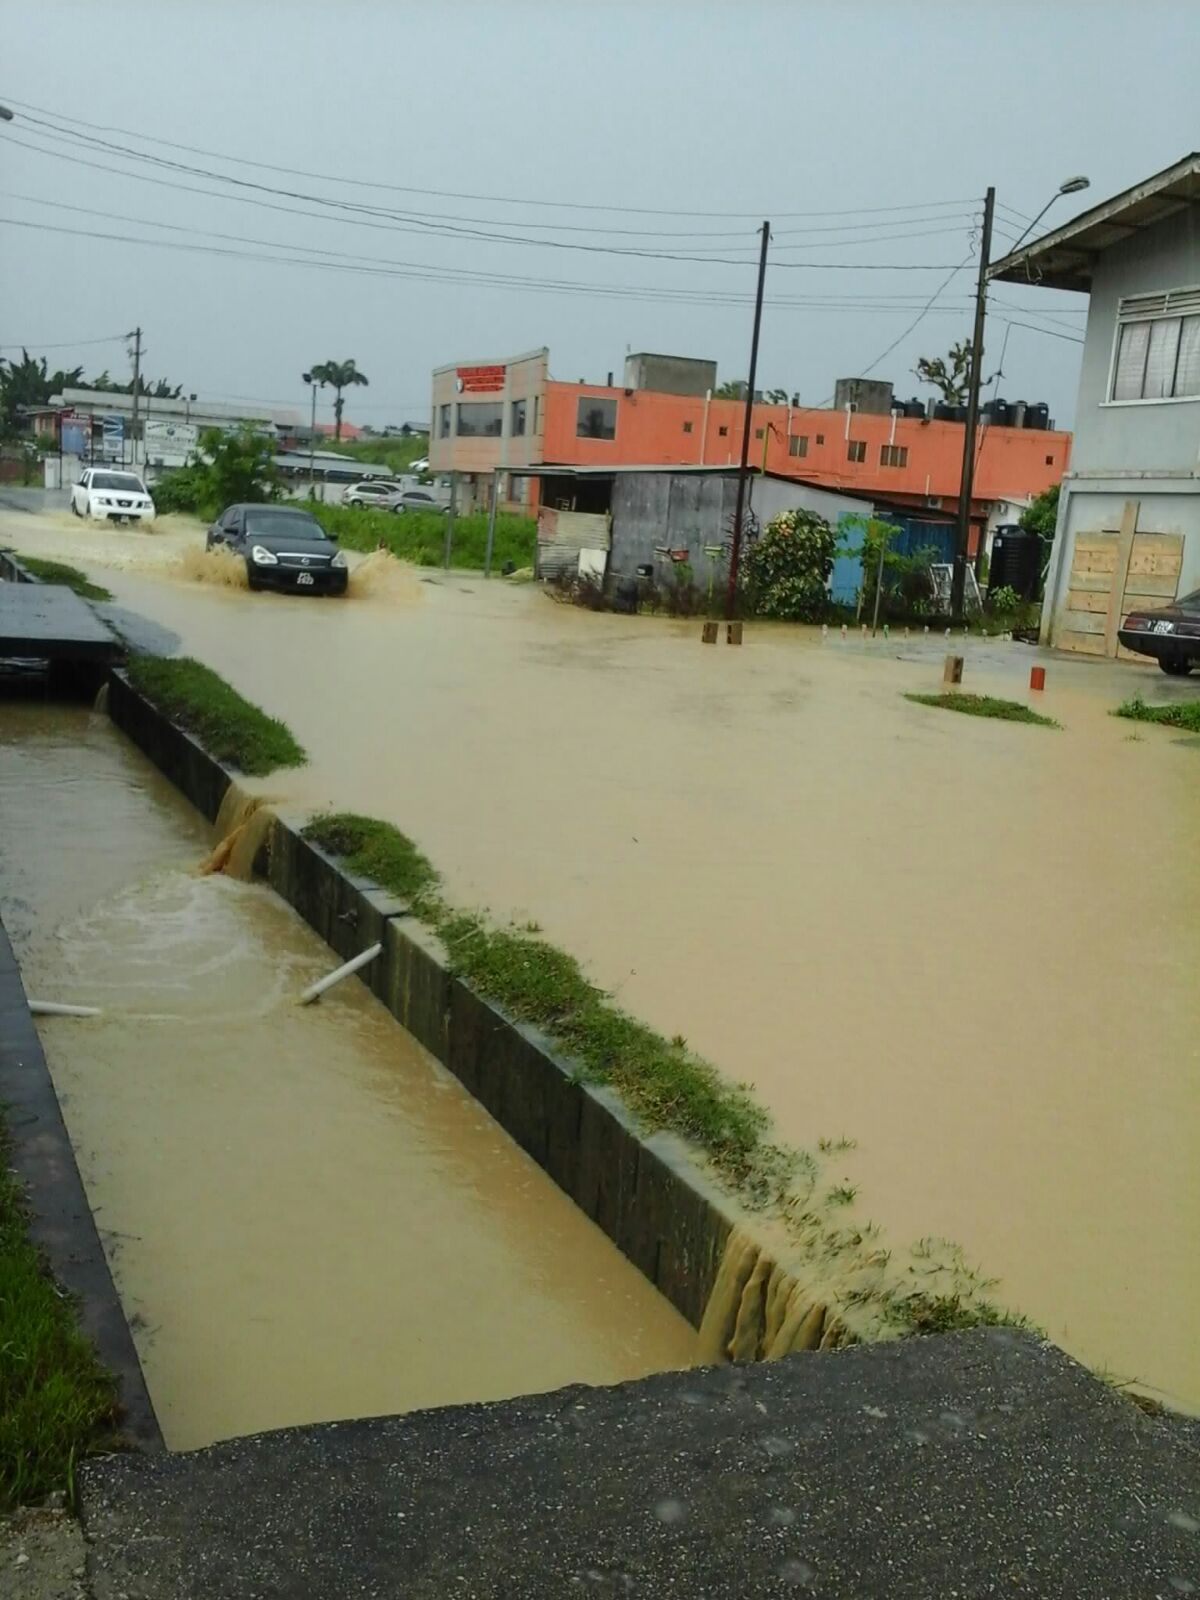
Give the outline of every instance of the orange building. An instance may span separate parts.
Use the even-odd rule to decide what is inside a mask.
[[[713,397],[715,364],[670,357],[629,357],[626,379],[658,370],[678,375],[669,380],[693,393],[626,385],[564,382],[549,378],[548,350],[541,349],[512,359],[447,365],[433,372],[430,470],[458,472],[464,502],[486,503],[491,474],[499,469],[501,501],[531,508],[538,502],[537,465],[729,465],[740,460],[745,401]],[[963,423],[897,414],[761,403],[753,406],[750,460],[754,467],[904,506],[945,511],[957,509],[963,450]],[[1021,504],[1059,481],[1069,465],[1071,435],[1043,427],[997,426],[983,418],[978,435],[972,520],[978,530],[1001,502]]]

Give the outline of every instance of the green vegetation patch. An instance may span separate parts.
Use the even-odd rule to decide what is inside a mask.
[[[65,586],[85,600],[105,602],[111,601],[113,597],[110,591],[91,582],[82,571],[71,565],[21,554],[17,559],[27,571],[44,583]]]
[[[57,1489],[70,1493],[75,1461],[94,1450],[114,1448],[116,1440],[116,1387],[78,1327],[71,1302],[60,1293],[28,1239],[22,1193],[8,1169],[8,1146],[0,1127],[0,1511],[38,1501]]]
[[[1200,733],[1200,699],[1196,699],[1161,705],[1147,705],[1139,694],[1117,707],[1114,714],[1121,717],[1179,728],[1194,733]]]
[[[1057,728],[1059,724],[1052,719],[1034,711],[1020,702],[987,696],[952,691],[934,694],[905,693],[905,698],[912,702],[981,717]]]
[[[176,723],[193,733],[216,760],[233,765],[249,776],[265,776],[278,768],[304,766],[308,756],[283,722],[271,717],[243,697],[211,669],[190,657],[168,658],[137,654],[129,660],[128,671],[133,685]]]
[[[419,565],[442,567],[448,516],[438,511],[406,511],[400,515],[375,508],[335,505],[304,501],[296,503],[313,512],[324,528],[348,548],[370,552],[382,546],[398,558]],[[536,546],[536,521],[528,517],[498,512],[494,533],[492,569],[498,572],[510,561],[516,570],[533,566]],[[457,569],[481,570],[485,562],[488,515],[473,514],[454,518],[450,567]]]
[[[352,813],[324,814],[310,822],[303,830],[303,836],[330,854],[343,858],[350,870],[372,880],[392,893],[427,911],[431,908],[435,911],[438,874],[424,855],[400,830],[387,823]]]

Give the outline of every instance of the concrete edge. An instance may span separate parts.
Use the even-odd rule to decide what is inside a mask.
[[[0,580],[22,583],[37,583],[41,581],[26,569],[15,554],[10,549],[1,549],[0,554]]]
[[[4,1116],[10,1139],[12,1168],[25,1190],[29,1212],[28,1236],[44,1256],[56,1281],[75,1299],[81,1329],[117,1382],[121,1429],[128,1439],[144,1450],[163,1449],[163,1439],[132,1336],[91,1211],[54,1085],[28,1006],[20,970],[5,929],[0,922],[0,1116]]]
[[[685,1141],[667,1133],[646,1134],[615,1091],[583,1082],[577,1064],[557,1053],[542,1033],[517,1022],[458,978],[437,938],[376,884],[348,873],[290,824],[278,817],[255,867],[339,957],[347,959],[378,940],[385,950],[362,974],[369,987],[402,1026],[455,1076],[513,1138],[693,1326],[698,1327],[739,1209],[705,1172],[701,1159]],[[113,721],[211,822],[234,776],[131,686],[126,673],[111,671],[108,710]]]

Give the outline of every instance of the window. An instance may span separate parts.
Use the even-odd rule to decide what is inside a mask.
[[[819,432],[815,437],[815,443],[819,446],[824,444],[825,440],[825,436]]]
[[[866,455],[866,441],[849,440],[847,444],[847,458],[850,462],[861,463],[865,461]]]
[[[451,429],[451,404],[442,404],[439,409],[439,437],[444,439],[450,437]]]
[[[686,434],[690,434],[693,430],[693,425],[692,421],[688,420],[683,422],[682,427],[682,431]]]
[[[719,425],[718,432],[719,437],[727,437],[729,430],[727,425]]]
[[[502,431],[503,406],[501,402],[458,403],[457,432],[459,437],[501,436]]]
[[[1053,455],[1047,455],[1045,458],[1045,464],[1048,466],[1054,466],[1054,459]]]
[[[1111,399],[1118,402],[1170,399],[1200,396],[1200,288],[1123,298],[1119,304]]]
[[[534,435],[539,434],[541,421],[541,398],[539,394],[534,397],[533,412],[533,430]]]
[[[610,440],[615,439],[617,407],[616,399],[591,396],[580,396],[577,405],[577,437]]]
[[[788,441],[789,455],[793,457],[805,457],[808,452],[808,436],[791,436]]]
[[[881,466],[902,468],[907,466],[908,454],[908,447],[889,444],[881,446],[880,459]],[[863,459],[862,455],[856,459]]]
[[[510,428],[511,436],[516,437],[523,436],[526,431],[526,409],[527,403],[525,399],[518,399],[511,402],[511,419]]]
[[[764,436],[764,428],[757,428],[754,435],[756,440],[762,440]]]

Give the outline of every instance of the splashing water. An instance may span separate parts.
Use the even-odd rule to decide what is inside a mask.
[[[176,561],[174,575],[190,581],[230,588],[248,589],[245,561],[230,550],[219,548],[208,550],[201,548],[189,548],[182,552]]]
[[[416,605],[422,601],[423,596],[416,570],[412,565],[398,559],[384,548],[369,554],[351,569],[348,592],[353,598],[385,600],[391,604]]]

